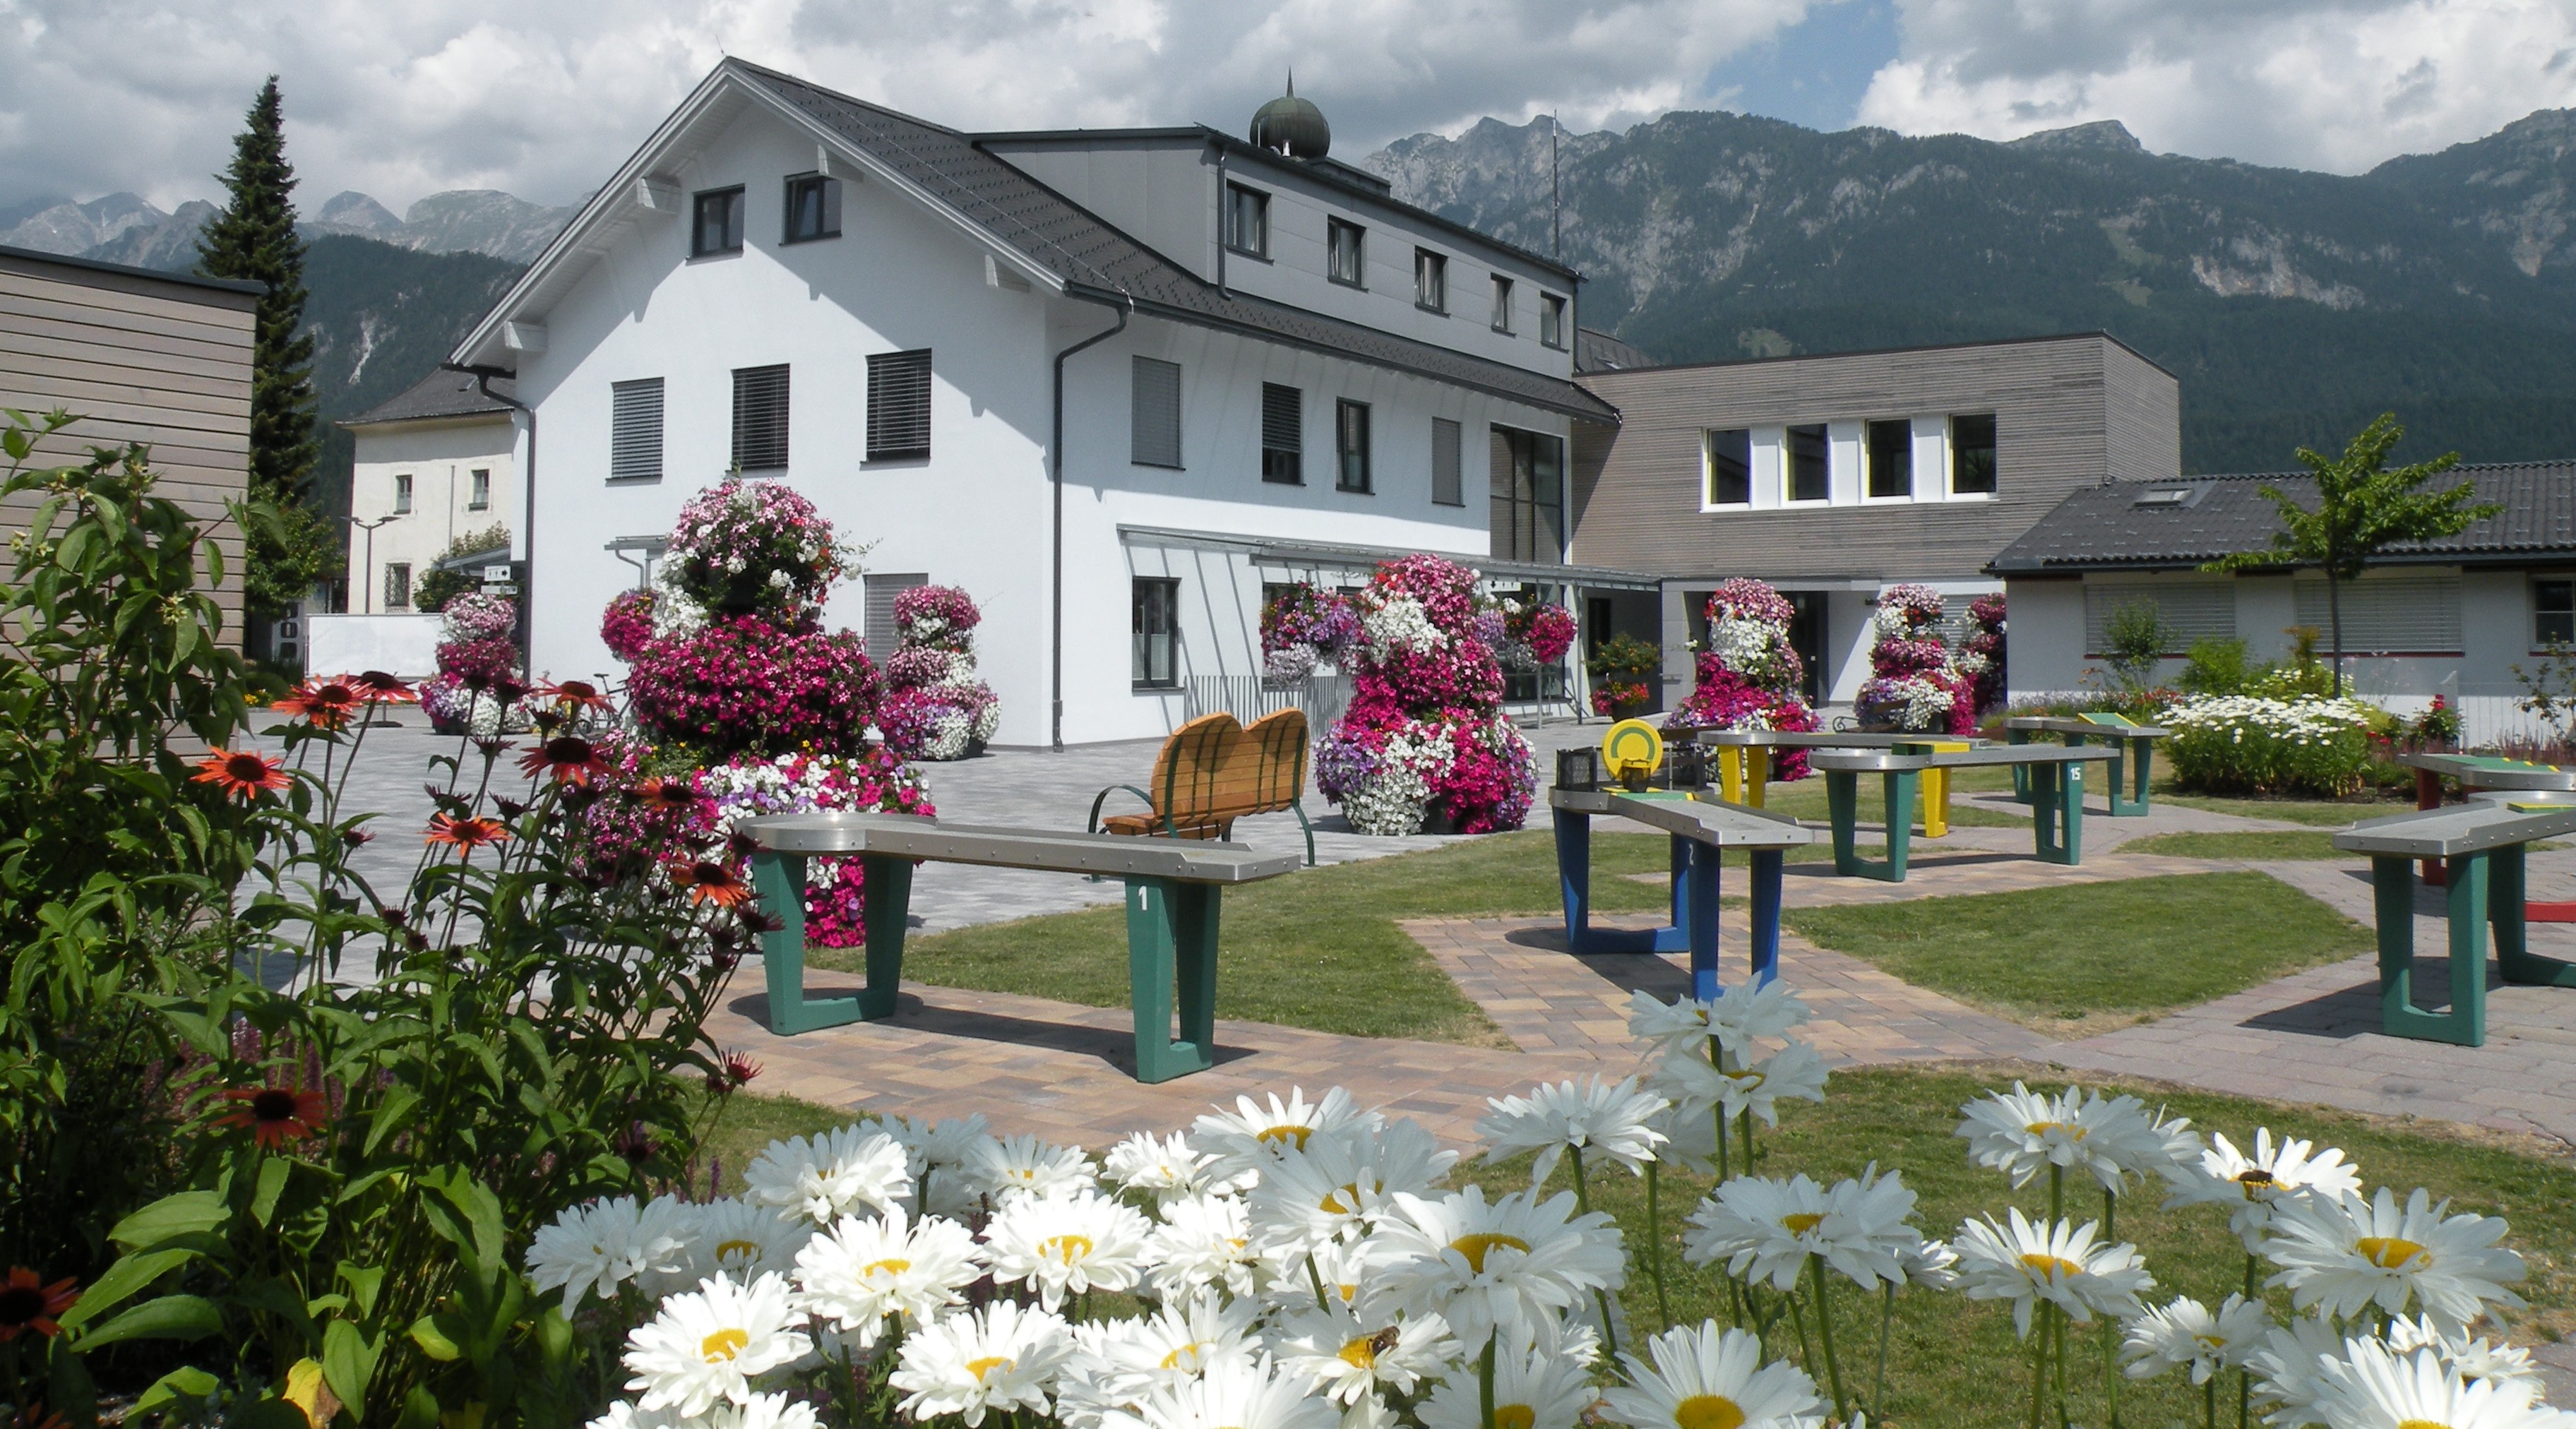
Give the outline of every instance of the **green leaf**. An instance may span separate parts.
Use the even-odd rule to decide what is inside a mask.
[[[371,1116],[365,1151],[371,1157],[387,1138],[409,1126],[412,1112],[421,1101],[417,1090],[409,1086],[396,1085],[387,1092]]]
[[[192,1366],[182,1366],[165,1374],[144,1391],[129,1412],[129,1420],[140,1420],[156,1409],[168,1404],[192,1410],[214,1394],[221,1384],[213,1374]]]
[[[100,1279],[92,1284],[58,1322],[65,1332],[73,1332],[155,1283],[164,1275],[198,1257],[196,1249],[174,1248],[130,1254],[120,1258]]]
[[[386,1271],[384,1267],[367,1265],[344,1261],[335,1268],[338,1278],[349,1287],[351,1297],[361,1316],[372,1316]]]
[[[195,1295],[173,1295],[151,1300],[127,1310],[81,1340],[80,1349],[85,1353],[127,1340],[142,1339],[196,1340],[221,1333],[224,1327],[221,1313],[211,1301]]]
[[[451,1362],[461,1357],[463,1352],[455,1333],[441,1326],[438,1322],[447,1317],[435,1314],[422,1317],[411,1326],[409,1336],[426,1356],[440,1362]]]
[[[211,1191],[190,1191],[167,1196],[124,1218],[110,1232],[110,1239],[130,1249],[149,1248],[180,1236],[208,1232],[225,1225],[232,1213],[219,1194]]]
[[[439,1403],[425,1386],[415,1385],[407,1392],[396,1429],[439,1429],[441,1414]]]
[[[292,1175],[293,1163],[281,1157],[268,1157],[262,1159],[250,1211],[253,1220],[263,1228],[268,1226],[276,1206]]]
[[[353,1322],[335,1319],[325,1327],[322,1361],[325,1379],[335,1396],[353,1409],[364,1404],[366,1389],[376,1363],[378,1347],[370,1344]]]

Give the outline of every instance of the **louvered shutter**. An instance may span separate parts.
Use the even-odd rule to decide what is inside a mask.
[[[2168,654],[2183,654],[2197,639],[2233,639],[2236,635],[2234,584],[2232,580],[2185,582],[2093,581],[2085,583],[2087,655],[2100,656],[2108,646],[2107,628],[2113,613],[2123,606],[2140,602],[2156,605],[2172,641]]]
[[[2341,586],[2342,643],[2346,654],[2385,654],[2458,655],[2464,648],[2458,578],[2451,576],[2368,577]],[[2319,577],[2295,580],[2294,605],[2297,623],[2320,631],[2320,650],[2331,645],[2331,614],[2326,580]]]
[[[906,590],[928,584],[927,573],[871,574],[863,576],[864,614],[863,635],[865,650],[870,659],[882,665],[899,646],[900,638],[895,616],[895,600]]]
[[[609,479],[620,481],[658,480],[662,475],[664,380],[659,377],[612,383],[612,447]]]
[[[867,460],[929,457],[931,446],[931,350],[925,349],[869,356],[867,431]]]
[[[1462,470],[1462,428],[1458,422],[1435,418],[1432,425],[1433,500],[1437,505],[1464,506]]]
[[[743,471],[784,470],[789,463],[789,366],[779,365],[735,370],[732,445],[732,462]]]
[[[1182,368],[1175,363],[1139,356],[1133,358],[1132,397],[1132,461],[1137,464],[1173,468],[1182,468],[1181,395]]]
[[[1265,383],[1263,387],[1262,472],[1264,481],[1287,484],[1302,483],[1302,391],[1296,387]]]

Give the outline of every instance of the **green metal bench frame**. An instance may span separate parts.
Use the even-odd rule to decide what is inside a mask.
[[[2083,763],[2109,759],[2108,751],[2082,755],[2056,754],[2013,760],[2008,750],[1981,750],[1963,754],[1913,755],[1900,753],[1856,755],[1818,754],[1810,762],[1825,778],[1837,874],[1903,883],[1907,877],[1913,809],[1921,773],[1928,769],[2011,765],[2017,774],[2026,772],[2032,792],[2035,859],[2069,867],[2081,863],[2083,804]],[[1884,860],[1863,859],[1857,852],[1858,777],[1865,772],[1881,775],[1888,855]],[[1859,767],[1834,768],[1837,762]]]
[[[2450,1012],[2433,1012],[2417,1004],[2414,995],[2416,848],[2397,852],[2370,846],[2408,835],[2408,824],[2457,823],[2479,817],[2479,805],[2472,804],[2365,822],[2336,836],[2336,846],[2370,855],[2383,1029],[2388,1035],[2474,1047],[2484,1045],[2486,1033],[2486,959],[2490,935],[2501,978],[2508,985],[2576,987],[2576,964],[2529,952],[2525,917],[2527,844],[2576,824],[2576,810],[2547,827],[2540,818],[2527,821],[2529,836],[2480,848],[2444,852],[2448,874],[2445,890],[2446,943],[2450,969]],[[2510,806],[2489,803],[2488,809],[2510,813]]]
[[[2082,747],[2095,739],[2113,751],[2105,783],[2109,817],[2140,817],[2151,813],[2151,782],[2155,740],[2166,736],[2164,729],[2140,726],[2116,712],[2090,712],[2073,719],[2016,719],[2006,721],[2007,745],[2028,745],[2034,732],[2058,733],[2066,747]],[[2013,770],[2014,800],[2027,805],[2033,800],[2029,768],[2017,765]]]

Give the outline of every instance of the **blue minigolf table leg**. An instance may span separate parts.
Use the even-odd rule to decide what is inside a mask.
[[[1754,987],[1776,979],[1779,947],[1784,851],[1776,849],[1751,850],[1751,980]]]
[[[1716,998],[1720,989],[1718,963],[1720,948],[1720,850],[1677,835],[1672,841],[1675,861],[1684,865],[1679,881],[1686,887],[1686,898],[1677,910],[1677,924],[1687,929],[1692,996],[1702,1002]]]
[[[1590,926],[1590,814],[1560,808],[1551,810],[1568,950],[1577,954],[1652,953],[1680,950],[1688,946],[1686,928],[1689,896],[1680,854],[1675,855],[1672,903],[1675,924],[1657,930],[1597,929]]]

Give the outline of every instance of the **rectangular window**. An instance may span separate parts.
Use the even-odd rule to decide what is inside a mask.
[[[1464,506],[1462,464],[1462,428],[1458,422],[1435,418],[1432,423],[1433,443],[1432,468],[1432,500],[1436,505]]]
[[[1256,257],[1267,257],[1268,220],[1267,211],[1269,194],[1259,190],[1229,184],[1224,219],[1223,242],[1234,251]]]
[[[739,185],[729,188],[702,192],[694,195],[691,246],[692,258],[739,253],[743,246],[744,189]]]
[[[1444,314],[1447,310],[1446,256],[1426,249],[1417,249],[1415,268],[1418,307]]]
[[[2458,576],[2373,576],[2342,584],[2339,600],[2345,655],[2455,655],[2463,653],[2464,636]],[[2313,577],[2293,581],[2295,623],[2330,632],[2332,612],[2325,579]]]
[[[1365,287],[1365,230],[1362,226],[1339,219],[1329,219],[1328,224],[1328,274],[1332,281],[1355,287]]]
[[[1823,424],[1811,424],[1786,428],[1787,500],[1794,502],[1824,502],[1830,498],[1827,427]]]
[[[486,510],[490,504],[490,471],[486,469],[473,469],[470,473],[468,510]]]
[[[1364,403],[1343,399],[1337,402],[1336,427],[1337,490],[1366,494],[1372,490],[1370,458],[1370,407]]]
[[[732,466],[743,471],[785,470],[789,463],[789,366],[784,364],[733,370],[733,406],[731,454]]]
[[[868,360],[867,461],[928,457],[931,453],[932,352],[928,349],[871,355]]]
[[[383,609],[389,613],[408,609],[412,598],[411,565],[407,563],[388,563],[384,569],[383,588]]]
[[[2084,585],[2087,656],[2098,658],[2107,651],[2110,622],[2123,607],[2141,605],[2154,606],[2168,634],[2167,656],[2181,657],[2199,639],[2236,639],[2236,585],[2232,580],[2170,581],[2119,581],[2089,580]]]
[[[794,243],[841,236],[841,186],[838,180],[818,174],[790,176],[785,182],[785,213],[781,241]]]
[[[1513,282],[1510,278],[1495,274],[1492,278],[1493,297],[1491,327],[1497,332],[1508,334],[1513,331]]]
[[[2540,579],[2531,583],[2533,611],[2533,646],[2544,647],[2553,644],[2576,645],[2576,579]]]
[[[1996,490],[1996,417],[1990,414],[1955,415],[1950,418],[1950,439],[1952,455],[1952,494],[1993,494]]]
[[[1136,355],[1132,360],[1131,460],[1135,464],[1178,469],[1182,467],[1181,388],[1181,365]]]
[[[1557,348],[1566,347],[1565,320],[1567,301],[1563,296],[1543,293],[1540,303],[1540,339],[1544,345]]]
[[[1559,437],[1499,426],[1492,428],[1490,477],[1491,509],[1489,528],[1490,553],[1494,558],[1556,564],[1563,561],[1563,445]]]
[[[409,474],[397,474],[394,479],[395,485],[394,501],[392,515],[410,515],[413,510],[413,476]]]
[[[1265,482],[1284,484],[1302,484],[1302,391],[1295,387],[1265,383],[1262,388],[1263,407],[1262,426],[1262,477]]]
[[[928,573],[870,573],[862,575],[863,617],[862,633],[865,653],[882,666],[900,646],[900,632],[895,613],[895,602],[907,590],[929,584]]]
[[[1872,498],[1898,498],[1912,495],[1912,446],[1911,423],[1904,420],[1868,421],[1866,428],[1867,495]]]
[[[1706,437],[1707,481],[1705,499],[1710,506],[1732,506],[1749,505],[1751,501],[1751,432],[1745,429],[1711,430]]]
[[[1178,580],[1163,578],[1135,578],[1132,588],[1133,603],[1131,681],[1136,689],[1168,689],[1177,687],[1177,632]]]
[[[609,475],[611,481],[656,481],[662,477],[664,380],[658,377],[612,383],[612,446]]]

